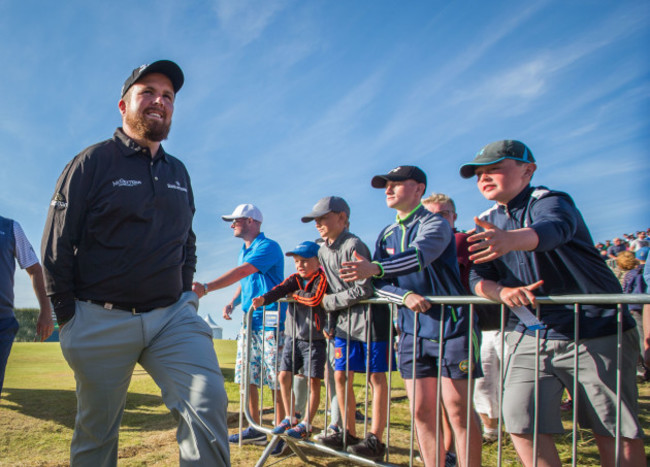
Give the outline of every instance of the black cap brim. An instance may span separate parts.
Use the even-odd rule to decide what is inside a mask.
[[[372,188],[385,188],[388,181],[403,181],[408,180],[408,177],[395,176],[383,175],[377,175],[372,178],[371,183]]]

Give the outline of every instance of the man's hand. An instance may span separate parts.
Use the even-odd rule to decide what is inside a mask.
[[[231,315],[233,311],[234,307],[232,303],[228,303],[223,309],[223,318],[226,320],[232,320]]]
[[[350,261],[342,262],[342,267],[339,271],[340,278],[346,282],[353,282],[369,278],[380,274],[381,270],[379,266],[369,261],[354,251],[353,254],[355,261]]]
[[[264,297],[260,296],[252,299],[252,304],[255,309],[256,309],[264,305],[265,303]]]
[[[40,342],[45,341],[52,334],[54,329],[54,325],[52,317],[52,313],[50,309],[43,309],[39,314],[36,326],[36,341],[40,338]]]
[[[408,308],[417,313],[425,312],[431,308],[431,303],[426,300],[425,298],[420,295],[413,293],[409,293],[404,300],[404,303]]]
[[[536,298],[532,291],[540,287],[545,281],[542,280],[526,286],[512,288],[508,287],[501,287],[497,290],[498,300],[510,307],[514,307],[525,306],[529,304],[536,307]]]
[[[193,282],[192,286],[192,290],[199,298],[199,299],[206,295],[206,291],[204,285],[201,283],[197,282]]]

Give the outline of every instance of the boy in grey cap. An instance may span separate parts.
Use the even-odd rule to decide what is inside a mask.
[[[302,218],[302,222],[315,221],[317,230],[324,242],[319,251],[319,258],[328,282],[328,293],[323,297],[322,305],[326,312],[331,313],[340,311],[335,332],[335,376],[337,399],[342,409],[344,430],[317,440],[322,444],[337,450],[347,449],[351,453],[375,459],[381,459],[385,453],[385,444],[380,441],[386,424],[388,388],[385,373],[388,369],[388,355],[392,355],[388,339],[390,316],[387,310],[374,310],[378,320],[368,316],[372,311],[369,305],[358,302],[373,295],[373,288],[370,279],[348,284],[340,278],[338,272],[343,262],[352,260],[356,254],[370,259],[370,251],[362,241],[348,230],[350,210],[346,201],[340,197],[333,196],[320,199],[310,214]],[[356,403],[352,386],[354,372],[369,372],[373,392],[372,411],[372,427],[363,441],[356,437],[355,417]],[[370,353],[370,367],[366,369],[366,357]],[[369,333],[371,342],[366,342]]]

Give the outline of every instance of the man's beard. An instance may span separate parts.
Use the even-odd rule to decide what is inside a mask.
[[[158,142],[166,140],[171,127],[171,120],[168,124],[166,121],[157,121],[145,118],[142,114],[126,112],[125,121],[136,134],[135,136],[139,139],[144,139],[150,141]]]

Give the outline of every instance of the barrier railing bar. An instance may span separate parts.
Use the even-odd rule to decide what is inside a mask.
[[[473,381],[474,359],[473,345],[474,341],[473,336],[473,328],[470,324],[469,348],[468,351],[469,355],[468,360],[468,395],[466,417],[466,423],[467,431],[465,443],[465,461],[466,465],[471,465],[470,460],[470,452],[471,428],[474,410],[473,409]],[[474,323],[474,316],[475,312],[474,305],[470,303],[470,323]]]
[[[500,342],[499,357],[499,371],[500,375],[499,380],[499,391],[498,398],[499,396],[498,405],[499,409],[498,413],[501,414],[502,412],[504,389],[505,361],[504,363],[505,355],[505,334],[506,312],[505,304],[500,306],[501,319],[500,322],[500,334],[499,338]],[[498,428],[497,441],[498,445],[497,452],[497,464],[499,467],[502,465],[503,457],[503,417],[498,415]]]
[[[389,349],[389,361],[387,390],[388,396],[386,399],[387,408],[386,431],[385,439],[386,451],[385,461],[389,462],[390,456],[390,447],[389,443],[390,437],[390,425],[391,407],[392,381],[393,363],[394,359],[393,357],[395,350],[393,345],[394,335],[393,317],[397,307],[393,304],[389,304],[390,316],[389,339],[390,348]]]
[[[578,392],[579,370],[579,317],[580,305],[576,303],[574,306],[574,340],[575,344],[574,359],[574,373],[572,403],[572,465],[573,467],[577,467],[577,427],[579,399],[580,396]]]
[[[622,336],[623,332],[622,313],[624,304],[650,304],[650,296],[646,294],[593,294],[591,295],[577,295],[536,297],[537,305],[536,310],[539,318],[540,305],[551,304],[573,304],[577,322],[579,314],[579,304],[617,305],[617,393],[615,465],[620,465],[621,452],[621,394]],[[252,342],[251,337],[251,329],[252,313],[244,313],[245,342],[242,346],[242,384],[240,388],[240,400],[243,393],[244,402],[240,404],[240,410],[246,417],[251,427],[269,434],[271,430],[262,426],[263,388],[260,395],[260,425],[256,424],[252,418],[249,407],[250,391],[250,358]],[[287,440],[289,446],[303,461],[309,462],[298,446],[307,446],[340,457],[349,459],[364,465],[381,466],[395,466],[390,463],[375,461],[332,449],[307,440]],[[492,304],[497,303],[490,300],[473,296],[426,296],[429,303],[443,305],[464,304]],[[503,382],[505,367],[503,359],[505,355],[505,307],[501,304],[501,350],[499,408],[501,413],[503,401]],[[534,465],[537,465],[537,429],[539,377],[539,331],[536,331],[536,371],[535,398]],[[256,465],[262,465],[275,445],[279,442],[279,436],[274,436]],[[502,418],[500,415],[498,423],[499,428],[498,439],[498,465],[502,465]],[[414,416],[411,421],[411,430],[409,464],[413,466],[414,456],[413,448],[414,438]],[[415,390],[415,365],[413,365],[413,394],[410,411],[414,414]],[[382,299],[373,298],[361,301],[361,303],[391,303]],[[348,328],[346,356],[349,360],[350,322],[348,318]],[[418,314],[414,316],[414,336],[417,336]],[[389,415],[387,425],[387,434],[386,443],[388,448],[390,421]],[[577,397],[577,375],[574,384],[574,397]],[[241,446],[242,421],[240,417],[240,430],[239,445]],[[416,356],[417,342],[414,338],[413,352]],[[345,408],[347,414],[347,376],[346,379],[346,399]],[[577,447],[572,447],[575,462]],[[349,372],[349,362],[346,362],[346,376]],[[276,375],[277,373],[277,348],[276,350]],[[436,458],[440,448],[436,447]],[[262,323],[265,323],[265,309]],[[392,385],[392,379],[389,388],[389,396]],[[390,395],[387,402],[390,409]],[[574,407],[574,426],[576,416]],[[439,425],[439,416],[435,422]],[[347,417],[343,423],[347,425]]]
[[[345,386],[344,407],[344,416],[342,413],[343,423],[343,451],[347,451],[347,436],[349,427],[348,426],[349,421],[348,412],[349,397],[348,396],[350,391],[349,386],[349,366],[350,344],[351,338],[350,334],[351,330],[351,308],[347,308],[347,325],[348,327],[346,335],[346,368],[344,382]]]
[[[539,423],[539,380],[540,376],[539,372],[540,366],[540,331],[538,328],[535,332],[535,339],[536,343],[535,350],[535,366],[534,389],[534,414],[533,437],[533,467],[537,467],[538,463],[538,445]],[[536,316],[538,320],[540,317],[540,305],[537,303],[536,310]]]
[[[442,417],[446,415],[442,413],[442,404],[441,400],[442,394],[442,355],[444,355],[445,336],[444,335],[444,313],[445,311],[444,304],[440,304],[440,318],[438,361],[438,367],[436,387],[436,421],[435,430],[436,436],[435,465],[440,465],[441,456],[440,447],[444,447],[444,442],[441,423],[442,423]],[[413,366],[416,367],[416,359],[414,353],[413,358]],[[414,340],[417,335],[418,334],[414,334]]]
[[[619,467],[621,459],[621,416],[620,412],[621,408],[621,387],[622,375],[621,371],[622,361],[622,322],[623,308],[621,304],[618,304],[617,309],[617,358],[616,381],[616,421],[615,444],[615,466]]]
[[[331,355],[330,346],[330,338],[328,337],[326,341],[326,356],[327,360],[326,363],[325,386],[325,402],[324,425],[324,431],[326,431],[329,426],[328,419],[328,410],[333,410],[330,403],[331,396],[330,377],[330,353]],[[333,367],[331,369],[332,374],[334,372]],[[334,414],[332,414],[332,420]]]
[[[366,315],[366,323],[369,323],[366,327],[366,343],[367,351],[366,353],[365,392],[364,411],[365,415],[363,428],[364,438],[368,435],[368,402],[370,379],[370,367],[371,337],[371,331],[373,315],[373,311],[371,306],[367,306],[364,312]],[[373,406],[376,395],[373,388]],[[355,420],[356,418],[356,407],[355,409]]]
[[[415,406],[416,394],[416,389],[415,385],[416,379],[416,369],[415,360],[412,363],[412,395],[410,403],[411,405],[411,415],[410,442],[409,465],[413,465],[414,455],[414,437],[417,430]],[[413,335],[417,336],[418,320],[419,315],[415,312],[414,319],[414,324]],[[413,338],[413,355],[416,356],[417,346],[417,339]],[[420,439],[418,436],[418,444],[420,444]],[[420,449],[421,454],[424,455]]]
[[[263,425],[263,405],[262,401],[264,400],[264,378],[265,374],[264,369],[264,360],[266,339],[263,337],[262,342],[260,365],[260,385],[258,391],[258,405],[260,425]],[[263,307],[262,322],[262,337],[265,333],[266,329],[266,307]],[[278,341],[276,338],[276,357],[274,361],[274,369],[277,376],[277,349]],[[273,403],[273,408],[274,416],[277,406],[276,401],[274,396]]]

